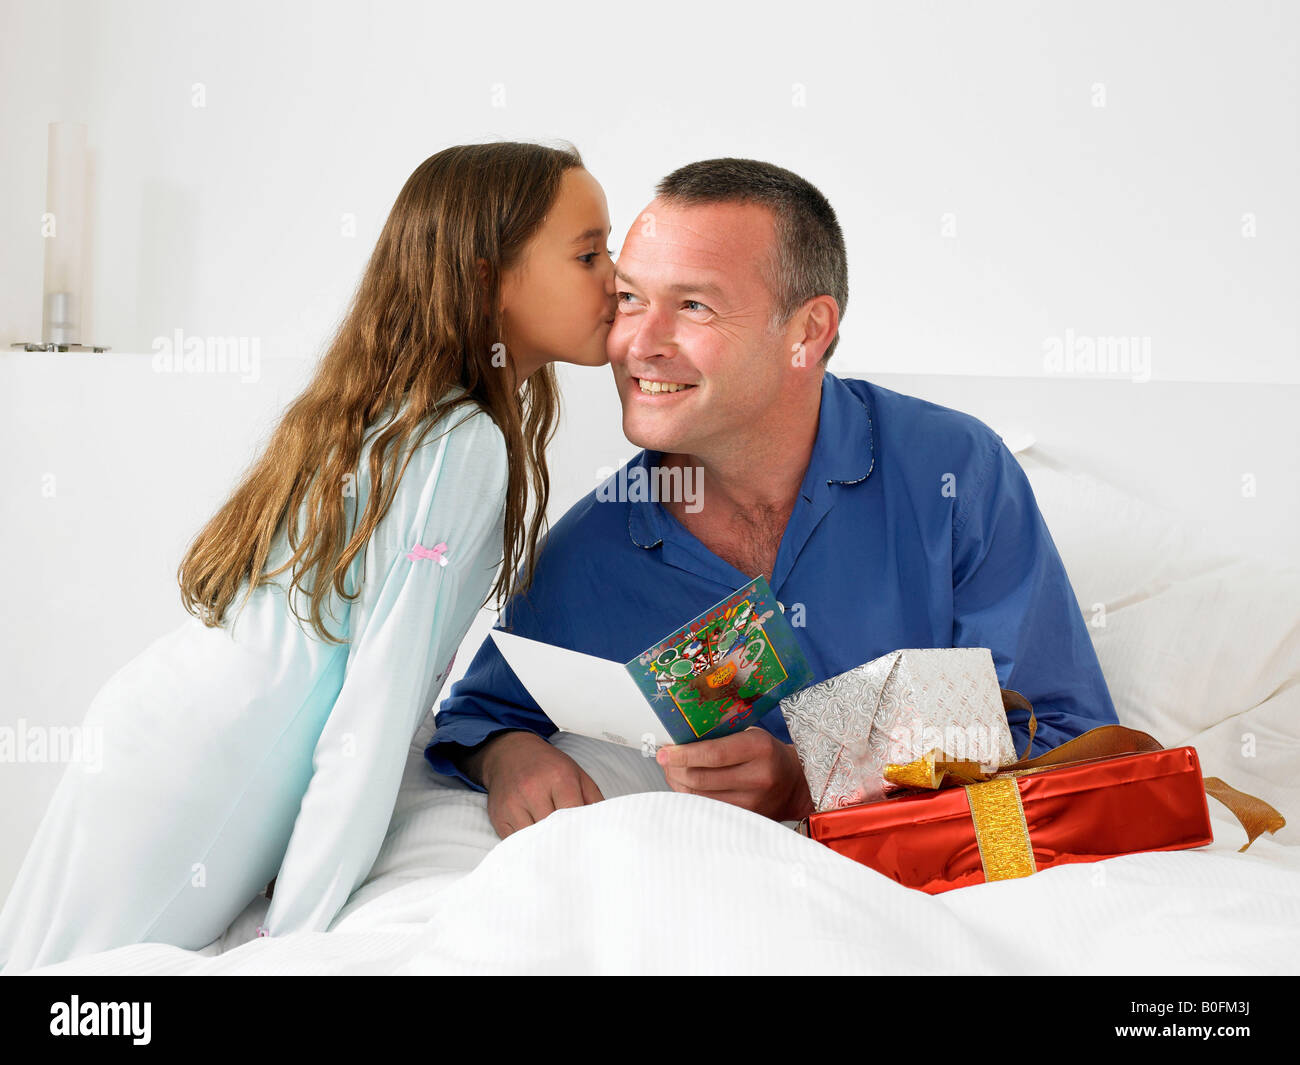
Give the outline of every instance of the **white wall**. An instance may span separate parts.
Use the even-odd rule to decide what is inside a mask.
[[[419,161],[450,143],[500,138],[573,140],[607,190],[618,242],[666,171],[691,159],[730,154],[766,158],[806,174],[836,205],[850,245],[852,292],[839,356],[847,370],[1038,374],[1049,337],[1148,337],[1153,379],[1297,381],[1297,20],[1296,4],[1162,3],[662,3],[632,10],[608,3],[474,4],[136,0],[0,0],[0,144],[0,343],[39,335],[46,123],[56,118],[87,121],[93,158],[92,296],[86,337],[125,351],[144,351],[179,327],[188,334],[260,337],[263,352],[311,358],[343,308],[398,188]],[[356,214],[357,236],[340,237],[342,214]],[[1255,216],[1255,237],[1241,236],[1245,214]],[[195,83],[202,83],[206,106],[192,107]]]

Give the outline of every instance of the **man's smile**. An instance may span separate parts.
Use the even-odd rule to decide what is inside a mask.
[[[662,396],[673,395],[695,388],[695,385],[683,382],[674,382],[663,379],[656,379],[632,377],[631,379],[638,393],[647,396]]]

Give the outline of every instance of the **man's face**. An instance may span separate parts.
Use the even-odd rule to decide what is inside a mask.
[[[623,409],[623,430],[627,439],[641,448],[717,459],[745,448],[761,430],[764,413],[779,397],[789,362],[782,351],[784,333],[767,329],[774,304],[760,269],[772,252],[775,235],[773,215],[767,208],[753,204],[669,205],[656,200],[635,221],[622,246],[615,278],[617,313],[606,344]],[[642,380],[677,382],[692,386],[675,393],[644,391]]]

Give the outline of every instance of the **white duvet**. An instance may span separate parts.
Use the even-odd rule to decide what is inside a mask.
[[[660,770],[636,751],[563,733],[555,740],[587,769],[607,797],[605,803],[562,811],[499,842],[487,819],[484,796],[433,774],[414,747],[389,833],[370,880],[356,892],[330,932],[273,939],[252,937],[268,902],[257,899],[219,942],[197,952],[156,944],[130,946],[35,971],[39,973],[160,974],[707,973],[1295,973],[1300,955],[1300,849],[1262,836],[1245,855],[1236,853],[1245,835],[1228,812],[1210,800],[1216,843],[1197,850],[1143,854],[1045,870],[1028,878],[980,885],[932,896],[900,886],[777,823],[715,800],[665,791]]]
[[[634,751],[567,733],[555,738],[601,786],[606,802],[562,811],[499,842],[485,812],[486,796],[431,772],[422,757],[428,723],[415,737],[386,841],[368,880],[355,892],[328,933],[255,939],[268,900],[257,898],[220,940],[197,952],[156,944],[129,946],[34,971],[47,974],[390,973],[1297,973],[1300,962],[1300,570],[1200,551],[1194,529],[1032,452],[1021,456],[1088,622],[1122,724],[1148,731],[1166,746],[1196,745],[1204,772],[1273,803],[1292,823],[1238,854],[1246,834],[1224,806],[1208,800],[1215,840],[1208,848],[1134,855],[1044,870],[1026,878],[968,887],[932,896],[902,886],[777,823],[715,800],[669,792],[657,764]]]

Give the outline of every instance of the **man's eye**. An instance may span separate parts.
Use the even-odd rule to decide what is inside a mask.
[[[690,310],[690,305],[705,311],[709,310],[708,307],[699,301],[693,300],[687,300],[682,304]]]
[[[635,298],[631,293],[623,291],[618,291],[616,294],[616,299],[619,304],[623,304]],[[627,297],[630,299],[626,301],[622,297]]]

